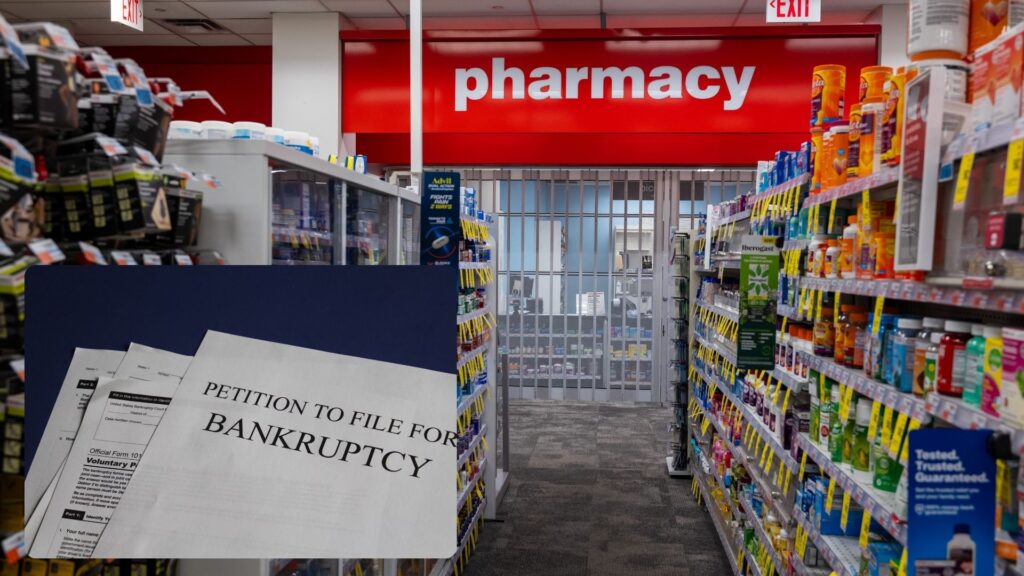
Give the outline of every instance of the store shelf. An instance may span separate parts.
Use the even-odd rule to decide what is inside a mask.
[[[696,305],[701,308],[728,319],[734,322],[739,322],[739,310],[723,306],[697,301]]]
[[[727,535],[726,524],[719,511],[717,505],[717,501],[711,497],[711,489],[707,482],[707,476],[698,466],[694,466],[693,474],[697,481],[700,487],[701,495],[704,501],[727,558],[734,574],[740,574],[735,546]]]
[[[1006,147],[1015,136],[1019,137],[1020,130],[1012,122],[993,126],[978,135],[972,137],[974,144],[972,148],[975,153],[984,153]],[[949,152],[952,159],[957,160],[963,156],[969,146],[969,139],[961,138],[953,143]]]
[[[786,317],[793,321],[810,321],[802,317],[797,311],[797,307],[780,304],[777,304],[776,311],[777,315]]]
[[[745,496],[741,496],[739,500],[748,520],[749,524],[752,525],[759,540],[768,551],[772,562],[775,568],[775,574],[787,574],[786,565],[778,554],[771,542],[771,538],[767,534],[760,518],[756,515],[752,505]]]
[[[809,519],[798,507],[794,512],[794,518],[807,534],[809,538],[838,576],[859,576],[859,568],[861,552],[857,538],[841,536],[823,536],[811,523]]]
[[[470,522],[467,531],[462,540],[459,544],[455,553],[451,558],[436,563],[433,569],[430,573],[430,576],[451,576],[454,572],[456,563],[464,553],[466,547],[470,540],[470,534],[478,522],[480,522],[486,502],[486,500],[479,505]]]
[[[458,462],[457,469],[461,470],[473,453],[474,449],[480,444],[481,439],[485,437],[487,430],[487,424],[481,424],[477,434],[470,443],[465,452],[459,457]]]
[[[326,232],[279,225],[272,225],[272,236],[275,242],[297,242],[304,238],[314,240],[329,245],[333,244],[333,236],[330,232]]]
[[[572,359],[591,360],[604,358],[603,356],[591,354],[562,354],[539,352],[534,353],[526,352],[507,352],[508,356],[512,357],[536,359],[541,358]]]
[[[844,367],[839,365],[829,358],[816,356],[805,352],[797,352],[811,368],[846,386],[852,386],[859,394],[880,402],[884,405],[924,423],[930,420],[929,413],[926,409],[925,400],[908,393],[902,393],[890,385],[876,381],[867,376],[864,372]]]
[[[928,394],[924,402],[927,413],[959,428],[971,430],[982,429],[989,429],[1013,434],[1015,430],[1011,425],[997,417],[993,416],[963,402],[962,400],[945,396],[933,392]]]
[[[899,300],[927,303],[1016,314],[1024,314],[1024,292],[1019,290],[1003,289],[994,281],[989,289],[987,281],[966,279],[930,279],[926,283],[907,281],[855,279],[833,279],[804,277],[801,281],[801,287],[815,290],[838,291],[845,295],[878,296]],[[957,285],[947,285],[952,282]]]
[[[734,352],[717,343],[712,342],[707,339],[695,331],[694,334],[694,339],[703,346],[715,350],[729,362],[734,366],[736,365],[736,356]]]
[[[603,334],[567,334],[563,333],[559,334],[545,333],[523,333],[509,333],[504,335],[507,337],[517,337],[521,338],[540,337],[568,338],[570,339],[579,337],[583,339],[592,339],[603,340]]]
[[[863,191],[879,189],[892,186],[899,182],[900,167],[883,167],[879,172],[863,178],[857,178],[849,181],[842,185],[830,189],[814,196],[810,196],[805,199],[802,206],[808,208],[813,205],[830,203],[833,199],[837,200],[860,195]]]
[[[486,308],[481,308],[469,313],[459,314],[457,322],[460,324],[466,322],[482,317],[488,314],[489,312],[488,308],[484,307]]]
[[[461,354],[457,363],[457,370],[462,368],[466,364],[473,360],[476,357],[486,352],[490,346],[490,342],[488,341],[467,352]]]
[[[472,393],[463,397],[458,406],[457,411],[457,416],[461,416],[463,414],[472,406],[476,399],[483,395],[487,387],[485,386],[478,386]]]
[[[459,268],[465,270],[482,270],[491,268],[491,262],[469,262],[459,261]]]
[[[785,241],[782,249],[783,251],[798,250],[803,250],[807,248],[811,240],[805,239],[790,239]]]
[[[794,393],[797,393],[804,389],[808,384],[806,380],[798,377],[784,370],[777,367],[771,371],[771,376],[782,382],[784,386],[793,390]]]
[[[721,218],[715,222],[715,227],[717,228],[725,226],[731,223],[738,222],[744,220],[749,219],[751,215],[751,211],[748,209],[741,212],[727,216]]]
[[[472,491],[477,485],[484,474],[486,468],[487,460],[488,459],[484,458],[480,460],[477,473],[474,477],[467,481],[466,485],[458,496],[456,509],[457,511],[462,509],[469,497]]]
[[[871,486],[859,483],[853,477],[851,473],[833,463],[828,454],[805,434],[800,433],[798,441],[801,447],[816,464],[831,478],[835,478],[837,484],[845,492],[850,494],[852,499],[859,504],[902,545],[906,545],[906,526],[896,515],[895,495],[879,491]]]
[[[621,358],[611,357],[609,361],[618,361],[635,362],[639,361],[644,362],[648,362],[654,360],[650,357],[643,358],[639,357],[629,357]]]
[[[811,175],[806,173],[775,186],[770,187],[763,192],[757,194],[748,200],[748,204],[752,204],[784,192],[795,186],[801,186],[809,182]]]

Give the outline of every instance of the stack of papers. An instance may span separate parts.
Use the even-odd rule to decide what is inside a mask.
[[[455,476],[457,435],[448,428],[457,419],[451,397],[453,374],[335,354],[209,331],[194,358],[133,344],[127,352],[76,349],[26,480],[26,548],[36,558],[84,558],[449,557],[457,546],[452,516],[456,501]]]

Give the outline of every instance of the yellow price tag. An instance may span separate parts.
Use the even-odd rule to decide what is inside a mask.
[[[904,434],[908,421],[908,416],[902,412],[897,417],[889,446],[889,452],[891,456],[896,457],[899,453]]]
[[[802,454],[798,474],[798,478],[801,483],[804,479],[806,465],[808,454],[805,450]]]
[[[781,330],[782,334],[786,334],[786,328],[788,320],[788,319],[789,318],[784,316],[782,320],[781,326]]]
[[[881,295],[875,297],[874,315],[873,317],[872,334],[878,334],[880,327],[884,305],[885,297]]]
[[[817,291],[816,305],[816,309],[815,322],[821,322],[822,311],[823,305],[823,291]]]
[[[921,423],[915,419],[911,419],[907,431],[907,435],[902,448],[899,459],[901,463],[907,462],[909,454],[909,445],[910,433],[920,427]],[[997,461],[998,463],[1002,461]]]
[[[907,552],[907,547],[905,546],[902,553],[900,561],[898,567],[898,576],[906,576]]]
[[[838,319],[840,312],[841,292],[836,290],[834,294],[833,305],[833,324],[834,326],[838,325]]]
[[[784,397],[783,402],[781,409],[782,414],[785,415],[789,400],[792,389],[787,388],[786,393]]]
[[[767,477],[770,473],[775,459],[774,456],[774,452],[770,452],[767,460],[767,464],[764,469],[765,470],[765,474]]]
[[[1008,148],[1007,165],[1005,173],[1003,196],[1004,200],[1004,204],[1011,204],[1017,201],[1020,189],[1022,165],[1022,160],[1024,160],[1024,140],[1018,139],[1009,143]]]
[[[859,540],[860,549],[867,549],[869,543],[871,516],[865,509],[863,512]]]
[[[826,512],[827,514],[831,514],[833,506],[834,494],[836,484],[835,477],[829,479],[829,484],[828,486],[825,504]]]
[[[834,226],[836,213],[837,203],[837,199],[833,198],[830,203],[829,215],[828,222],[828,227],[826,231],[827,234],[831,232]]]
[[[870,190],[865,189],[861,194],[861,213],[859,220],[861,229],[866,229],[870,227],[871,223],[870,196]]]
[[[954,196],[953,207],[954,210],[963,208],[965,204],[970,182],[971,173],[975,156],[975,152],[969,152],[962,157],[958,174]]]
[[[810,228],[813,235],[818,233],[819,214],[820,210],[820,204],[814,204],[811,209],[809,216]]]
[[[868,437],[869,441],[873,441],[877,434],[878,419],[881,409],[881,404],[877,401],[873,401],[871,413],[868,428]]]
[[[850,492],[844,492],[843,496],[841,512],[840,523],[842,529],[845,533],[847,527],[849,510],[850,504]]]

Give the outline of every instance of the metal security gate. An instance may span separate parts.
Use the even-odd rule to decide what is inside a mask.
[[[684,170],[586,170],[446,168],[461,173],[463,186],[476,188],[480,206],[498,217],[497,266],[498,354],[506,354],[510,398],[653,402],[664,402],[669,375],[669,309],[671,305],[670,238],[675,229],[694,230],[707,207],[752,189],[753,171],[706,169]]]

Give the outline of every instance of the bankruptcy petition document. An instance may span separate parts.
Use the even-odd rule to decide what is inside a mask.
[[[121,558],[415,557],[442,558],[453,554],[456,547],[456,452],[454,374],[317,351],[210,331],[199,349],[92,555],[96,557]]]
[[[157,381],[101,379],[85,413],[77,436],[65,463],[30,549],[30,555],[37,558],[89,558],[132,476],[178,385],[174,380]]]

